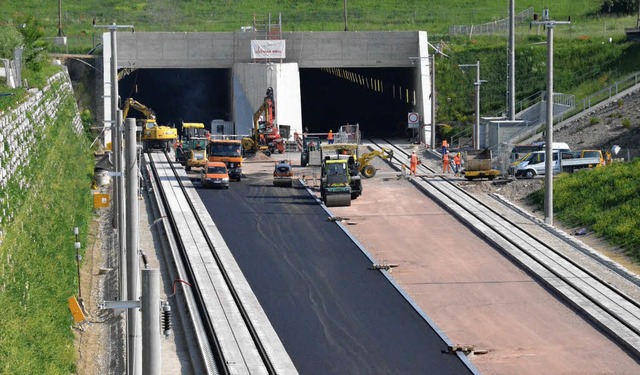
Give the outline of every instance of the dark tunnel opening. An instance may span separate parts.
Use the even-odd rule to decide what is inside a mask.
[[[409,68],[369,68],[351,69],[331,68],[300,69],[302,124],[312,133],[325,133],[331,129],[337,131],[341,125],[358,123],[364,136],[407,136],[407,113],[415,110],[414,99],[413,70]],[[130,97],[155,111],[158,122],[163,125],[177,125],[181,122],[202,122],[210,131],[210,122],[214,119],[232,120],[231,69],[139,69],[119,80],[119,93],[122,103]],[[131,109],[128,117],[143,118],[143,114]]]
[[[127,98],[131,97],[155,112],[159,124],[163,125],[172,124],[178,125],[182,122],[202,122],[209,130],[211,120],[216,119],[231,120],[231,104],[230,69],[138,69],[119,81],[119,95],[123,104]],[[130,111],[129,117],[143,118],[142,114]]]
[[[407,114],[415,109],[414,100],[413,70],[409,68],[373,68],[345,69],[337,68],[335,69],[300,69],[303,127],[307,127],[311,133],[324,133],[330,130],[337,131],[340,125],[358,123],[363,136],[407,136]]]

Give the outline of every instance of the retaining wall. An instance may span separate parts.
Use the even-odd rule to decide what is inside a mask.
[[[31,184],[30,176],[24,173],[30,162],[30,154],[38,147],[46,147],[46,129],[48,125],[54,122],[61,102],[66,98],[73,95],[73,90],[69,76],[66,70],[51,77],[43,89],[29,89],[30,94],[27,100],[14,109],[0,113],[0,225],[4,226],[13,217],[14,209],[9,203],[9,192],[7,187],[11,181],[21,189],[28,189]],[[84,130],[77,110],[72,125],[76,133],[81,134]]]

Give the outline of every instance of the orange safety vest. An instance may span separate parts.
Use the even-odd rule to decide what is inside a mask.
[[[416,154],[412,154],[410,161],[410,162],[412,166],[416,166],[418,162],[418,158]]]
[[[454,157],[454,164],[459,165],[460,165],[460,157],[456,154]]]
[[[333,140],[334,139],[334,135],[333,135],[332,131],[330,131],[327,136],[328,141],[329,140]]]

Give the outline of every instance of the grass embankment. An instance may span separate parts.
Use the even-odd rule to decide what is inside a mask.
[[[615,163],[609,166],[592,170],[585,170],[572,174],[563,174],[554,179],[553,198],[554,213],[556,218],[568,226],[577,227],[588,227],[597,235],[606,239],[608,243],[623,248],[627,254],[637,262],[640,262],[640,158],[627,163]],[[534,192],[530,197],[541,209],[544,205],[544,189]]]
[[[67,304],[67,298],[77,293],[77,280],[73,227],[79,227],[81,245],[86,244],[88,223],[92,216],[92,200],[90,189],[93,170],[93,159],[86,136],[74,134],[71,125],[76,109],[73,98],[69,96],[60,108],[57,117],[46,128],[47,133],[44,141],[33,148],[30,154],[31,162],[22,175],[29,176],[30,186],[20,190],[17,180],[2,190],[15,210],[14,218],[4,229],[4,239],[0,247],[0,306],[4,307],[0,327],[0,374],[67,374],[75,372],[75,356],[71,317]]]

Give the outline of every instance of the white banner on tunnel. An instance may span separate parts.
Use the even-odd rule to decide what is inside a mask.
[[[286,45],[285,40],[251,40],[251,58],[278,59],[283,59],[287,57],[285,51]]]

